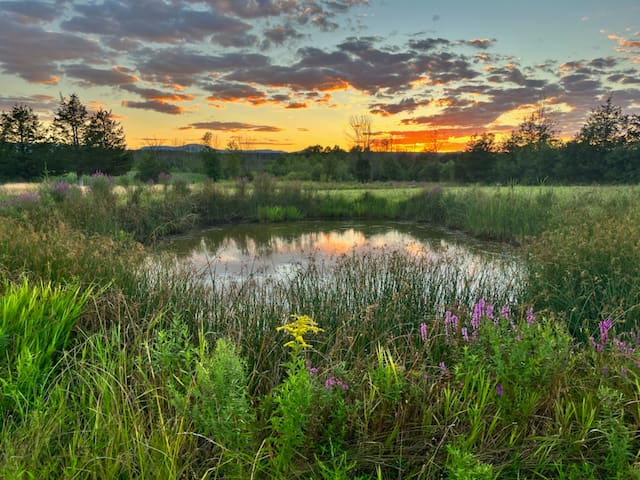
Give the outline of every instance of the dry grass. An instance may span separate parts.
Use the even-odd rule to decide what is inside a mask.
[[[0,185],[0,192],[10,195],[14,195],[36,191],[37,191],[40,186],[40,183],[17,182],[15,183],[7,183]]]

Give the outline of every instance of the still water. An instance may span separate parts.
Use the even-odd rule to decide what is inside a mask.
[[[413,257],[418,261],[437,263],[463,272],[472,282],[481,270],[485,281],[488,276],[509,289],[524,277],[524,265],[513,250],[503,245],[478,241],[467,236],[415,223],[385,222],[297,222],[288,224],[246,224],[222,226],[168,239],[159,246],[161,251],[174,253],[179,264],[200,275],[205,282],[231,282],[247,280],[284,279],[313,263],[328,267],[351,255],[372,255],[397,252]]]

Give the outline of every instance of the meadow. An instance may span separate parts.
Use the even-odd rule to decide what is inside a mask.
[[[601,479],[640,479],[640,311],[640,191],[635,187],[453,187],[436,184],[330,185],[283,183],[265,175],[248,182],[190,184],[178,177],[155,186],[128,184],[115,188],[112,178],[97,174],[81,189],[60,179],[0,195],[0,401],[0,478],[397,479]],[[333,267],[313,264],[285,280],[205,286],[188,271],[176,270],[170,258],[151,271],[146,262],[148,251],[160,238],[203,226],[226,223],[362,218],[426,222],[517,247],[526,261],[529,279],[507,298],[501,298],[479,271],[482,297],[455,288],[460,271],[395,253],[344,257]]]

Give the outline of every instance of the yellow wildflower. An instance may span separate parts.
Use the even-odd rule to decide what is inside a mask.
[[[294,321],[283,326],[277,327],[277,331],[285,330],[286,331],[293,336],[293,340],[289,341],[284,345],[293,348],[297,346],[304,348],[312,346],[304,340],[304,335],[309,332],[313,333],[317,333],[323,330],[317,326],[316,322],[306,315],[298,315],[294,314],[290,316],[294,319]]]

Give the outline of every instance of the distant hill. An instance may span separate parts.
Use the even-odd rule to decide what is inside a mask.
[[[180,146],[167,146],[163,145],[157,146],[146,146],[142,147],[137,150],[141,152],[148,151],[175,152],[197,153],[203,151],[206,147],[200,144],[188,144]],[[265,149],[255,149],[253,150],[240,150],[243,153],[258,155],[271,155],[286,154],[287,152],[281,150]],[[216,149],[217,153],[223,154],[227,153],[227,149]]]

